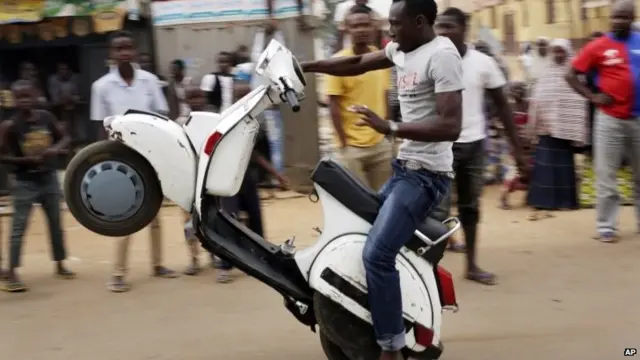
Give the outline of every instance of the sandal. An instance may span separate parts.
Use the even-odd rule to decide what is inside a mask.
[[[122,277],[114,277],[107,285],[107,289],[112,292],[117,293],[121,293],[128,292],[131,288],[130,284],[126,283]]]
[[[11,279],[13,280],[8,280],[4,285],[2,289],[3,291],[12,293],[19,292],[25,292],[29,290],[28,286],[20,280],[18,279]]]
[[[156,277],[169,279],[170,278],[175,278],[179,277],[178,273],[174,271],[163,266],[157,266],[154,270],[153,276]]]
[[[228,283],[232,282],[232,279],[228,271],[226,270],[221,270],[218,275],[217,278],[217,282],[220,283]]]
[[[450,241],[447,247],[447,249],[448,251],[456,253],[466,253],[466,245],[463,244],[455,241]]]
[[[504,210],[510,210],[511,208],[507,199],[507,197],[504,193],[500,198],[500,202],[499,203],[498,208]]]
[[[491,273],[481,270],[476,270],[474,271],[467,272],[466,279],[477,282],[484,285],[497,285],[497,280],[495,275]]]
[[[190,265],[184,272],[185,275],[190,276],[194,276],[199,274],[202,270],[202,269],[200,266],[196,265]]]

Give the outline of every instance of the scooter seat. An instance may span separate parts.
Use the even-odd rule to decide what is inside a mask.
[[[382,202],[380,196],[361,182],[342,166],[333,160],[327,159],[322,159],[318,164],[311,176],[312,180],[330,194],[337,200],[356,214],[368,222],[373,223],[376,218]],[[417,227],[419,231],[433,241],[437,240],[446,234],[450,229],[440,221],[428,217]],[[424,242],[414,236],[406,246],[414,251],[425,246]]]

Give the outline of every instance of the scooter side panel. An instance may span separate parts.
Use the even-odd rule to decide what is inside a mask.
[[[296,261],[306,279],[309,280],[309,273],[317,256],[327,244],[337,237],[350,233],[367,234],[371,228],[370,224],[355,214],[339,202],[330,194],[321,187],[315,184],[315,190],[318,195],[319,203],[322,204],[323,218],[322,233],[313,246],[299,251],[296,255]]]
[[[172,201],[185,210],[190,211],[193,201],[193,187],[195,183],[195,172],[196,156],[182,127],[174,122],[157,119],[143,114],[130,114],[113,119],[108,130],[111,139],[121,142],[133,149],[146,158],[156,171],[164,196]]]
[[[245,174],[253,149],[259,128],[259,122],[254,118],[273,103],[268,95],[269,87],[263,86],[255,89],[222,113],[217,125],[207,135],[207,139],[215,133],[219,133],[221,137],[212,154],[206,154],[203,146],[195,150],[199,152],[198,175],[196,186],[196,199],[201,199],[204,193],[219,196],[233,196],[238,192]],[[201,205],[199,201],[196,206],[198,212]]]
[[[190,140],[193,147],[196,152],[200,151],[210,133],[212,133],[221,120],[220,114],[211,112],[191,112],[189,122],[182,126]]]
[[[309,282],[311,287],[337,302],[365,321],[371,322],[370,312],[352,299],[321,278],[322,274],[327,268],[345,279],[362,292],[366,293],[366,281],[362,259],[363,246],[371,225],[356,215],[338,201],[321,187],[316,184],[315,188],[323,208],[324,223],[320,237],[314,245],[297,253],[296,261],[303,274]],[[438,290],[432,265],[408,249],[402,248],[396,264],[400,273],[404,313],[408,319],[430,327],[434,330],[434,345],[440,341],[440,332],[442,317]],[[407,337],[408,346],[418,352],[425,349],[417,344],[411,332]]]
[[[370,323],[372,322],[369,310],[364,306],[362,297],[366,294],[367,290],[365,271],[361,258],[366,236],[353,234],[336,239],[326,246],[313,265],[310,276],[310,284],[312,288],[340,304],[356,316]],[[403,305],[403,311],[405,319],[412,323],[417,322],[434,330],[439,333],[440,309],[437,291],[437,287],[433,278],[433,271],[420,274],[413,264],[408,261],[404,254],[399,254],[396,265],[400,275]],[[347,282],[359,291],[358,298],[352,293],[348,295],[335,280],[336,276]],[[416,343],[412,330],[406,336],[407,347],[417,352],[422,352],[425,348]],[[434,336],[434,345],[438,343],[440,336]]]

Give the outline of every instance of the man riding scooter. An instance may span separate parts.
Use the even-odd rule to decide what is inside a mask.
[[[371,313],[377,341],[382,350],[380,360],[396,360],[400,358],[400,351],[405,345],[405,338],[399,277],[395,264],[399,251],[411,238],[418,225],[442,200],[449,190],[452,177],[452,142],[457,139],[461,130],[462,77],[461,58],[456,48],[448,38],[436,36],[433,29],[438,6],[434,0],[394,0],[389,15],[391,41],[384,50],[359,55],[302,63],[303,71],[321,73],[337,76],[357,76],[373,70],[386,69],[398,64],[398,96],[403,119],[402,124],[384,120],[364,106],[353,104],[351,109],[362,116],[361,125],[370,127],[380,133],[405,139],[393,164],[394,173],[380,192],[383,204],[368,236],[363,254]]]

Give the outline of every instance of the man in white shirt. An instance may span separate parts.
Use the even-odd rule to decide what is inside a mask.
[[[90,119],[97,122],[102,122],[105,117],[121,114],[130,109],[158,112],[166,115],[168,111],[168,106],[157,77],[141,68],[133,62],[136,57],[136,47],[132,34],[126,31],[122,31],[112,34],[110,42],[110,57],[115,63],[108,73],[93,83],[91,93]],[[127,261],[130,237],[128,236],[117,242],[117,251],[114,271],[112,279],[108,285],[108,289],[114,292],[126,292],[131,288],[124,280],[127,270]],[[157,277],[172,278],[178,276],[174,271],[162,266],[161,249],[161,238],[162,232],[157,218],[151,223],[151,243],[153,275]],[[105,130],[100,125],[102,139],[106,136]]]
[[[486,91],[498,109],[499,117],[514,148],[518,166],[522,174],[526,176],[527,169],[512,118],[504,88],[507,82],[496,61],[490,57],[476,50],[467,47],[465,43],[467,15],[458,8],[448,8],[437,18],[435,29],[438,34],[450,38],[462,57],[463,82],[462,105],[463,111],[462,130],[458,139],[453,146],[454,166],[459,216],[465,236],[467,259],[467,269],[466,278],[489,286],[496,283],[494,275],[479,268],[476,261],[476,247],[477,227],[479,220],[479,202],[484,180],[484,141],[486,137],[486,122],[484,108],[484,96]],[[450,210],[450,199],[441,206],[447,214]]]

